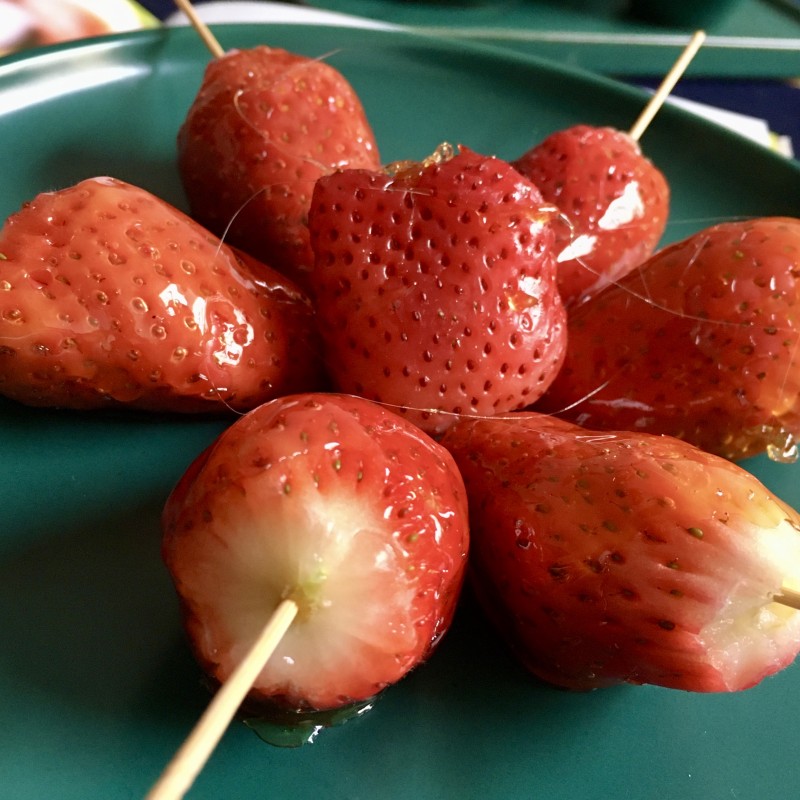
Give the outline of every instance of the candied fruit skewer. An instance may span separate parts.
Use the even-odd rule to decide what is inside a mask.
[[[545,199],[561,211],[562,216],[554,225],[558,255],[558,286],[567,307],[584,302],[640,265],[655,252],[666,229],[670,208],[670,187],[665,174],[643,152],[638,140],[703,42],[705,34],[699,30],[665,77],[660,87],[628,132],[606,125],[576,124],[553,132],[514,161],[512,165],[536,185]]]
[[[345,168],[377,169],[381,162],[376,137],[359,96],[351,82],[322,55],[313,57],[266,45],[224,50],[194,12],[188,18],[214,56],[206,66],[201,84],[177,133],[177,166],[191,215],[214,234],[292,279],[310,293],[313,288],[309,275],[314,262],[307,222],[314,185],[320,177]],[[190,4],[181,2],[184,12]]]
[[[429,658],[451,624],[465,574],[468,546],[466,491],[450,454],[410,422],[363,398],[325,393],[284,396],[239,418],[196,458],[170,493],[162,514],[162,555],[178,596],[185,632],[196,661],[219,692],[147,800],[176,800],[186,791],[237,712],[260,737],[277,745],[313,741],[319,730],[359,716],[387,689]]]

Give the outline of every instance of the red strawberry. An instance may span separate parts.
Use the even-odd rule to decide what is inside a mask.
[[[214,680],[224,681],[243,657],[280,601],[289,596],[299,605],[299,613],[254,685],[247,702],[261,713],[304,712],[338,708],[373,697],[428,657],[449,626],[463,578],[468,544],[466,498],[462,481],[449,453],[405,420],[361,398],[320,394],[286,397],[266,404],[236,421],[193,465],[170,496],[164,511],[163,555],[181,599],[186,628],[198,660]]]
[[[26,404],[92,409],[120,404],[147,409],[194,412],[249,408],[285,392],[311,389],[319,386],[318,341],[310,302],[290,281],[246,256],[239,255],[180,212],[144,190],[110,178],[93,178],[61,191],[41,194],[8,219],[0,234],[0,393]]]
[[[377,169],[380,162],[374,138],[358,96],[343,76],[328,64],[278,49],[261,47],[233,51],[209,63],[201,86],[178,136],[179,167],[193,216],[212,231],[304,285],[313,260],[308,239],[307,216],[314,183],[320,176],[346,166]]]
[[[793,460],[797,455],[796,439],[800,433],[800,357],[798,332],[800,301],[800,219],[766,218],[716,225],[661,251],[635,272],[581,306],[569,316],[570,347],[563,369],[537,410],[553,411],[589,428],[641,430],[674,435],[727,458],[738,459],[768,449],[775,458]]]
[[[512,163],[515,167],[537,185],[545,199],[558,207],[564,216],[556,228],[559,257],[558,280],[563,299],[569,305],[595,293],[609,283],[614,282],[647,259],[654,251],[665,229],[669,211],[669,187],[663,174],[643,155],[637,142],[625,133],[611,128],[579,125],[552,134]]]
[[[463,149],[455,156],[446,146],[424,163],[404,162],[392,173],[347,169],[317,182],[309,222],[316,259],[314,283],[329,372],[341,390],[403,407],[485,415],[523,407],[544,393],[563,359],[565,314],[557,291],[549,214],[536,188],[503,161]],[[436,416],[421,424],[434,429],[442,420]]]
[[[483,608],[524,665],[537,676],[567,689],[584,690],[623,682],[646,683],[701,692],[743,690],[791,663],[800,648],[800,613],[772,601],[790,581],[800,588],[800,515],[771,495],[759,481],[736,465],[673,438],[634,433],[593,434],[571,424],[539,415],[521,413],[502,418],[458,421],[443,438],[464,476],[470,502],[472,583]]]

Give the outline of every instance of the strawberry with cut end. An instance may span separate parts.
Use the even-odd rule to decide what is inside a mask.
[[[122,405],[151,410],[193,412],[247,409],[284,393],[316,389],[322,384],[318,337],[310,300],[286,278],[225,245],[184,214],[143,189],[102,176],[59,191],[40,194],[7,220],[0,234],[0,393],[25,404],[86,409]]]
[[[545,199],[559,208],[564,218],[554,225],[557,238],[559,287],[564,301],[568,306],[595,294],[605,286],[616,281],[643,262],[654,252],[665,230],[669,212],[670,192],[666,178],[654,164],[644,156],[637,141],[626,133],[612,128],[578,125],[554,133],[511,163],[537,186]]]
[[[561,364],[565,348],[565,313],[557,290],[550,213],[536,188],[503,161],[463,148],[456,154],[445,144],[428,161],[399,163],[388,171],[345,170],[319,180],[316,186],[310,216],[311,239],[315,253],[314,286],[328,369],[339,389],[407,409],[425,409],[418,423],[433,431],[450,420],[437,412],[487,415],[524,407],[543,394]]]
[[[717,224],[661,251],[640,268],[569,313],[570,344],[563,369],[535,410],[554,412],[591,429],[628,429],[670,434],[733,460],[767,451],[777,460],[795,460],[800,424],[800,220],[789,218],[765,218]]]
[[[471,536],[471,582],[486,613],[528,671],[547,681],[567,689],[584,690],[620,683],[651,684],[703,693],[746,689],[791,663],[800,649],[800,613],[773,600],[785,587],[800,588],[800,516],[773,495],[753,476],[736,465],[671,437],[628,432],[592,433],[561,420],[524,412],[501,418],[458,421],[441,441],[453,454],[465,480],[470,502]]]
[[[343,167],[377,169],[380,163],[376,143],[360,100],[343,75],[322,60],[307,58],[281,49],[262,47],[231,51],[209,63],[200,89],[178,134],[178,163],[192,215],[210,230],[305,286],[313,261],[306,220],[315,182],[321,176]]]
[[[373,698],[429,656],[451,623],[465,568],[468,545],[468,524],[464,486],[450,455],[420,430],[398,416],[360,397],[313,394],[287,397],[267,403],[235,422],[191,467],[171,495],[164,510],[163,555],[181,599],[188,636],[200,663],[215,681],[224,681],[243,657],[282,598],[292,598],[300,612],[254,684],[248,699],[250,713],[294,713],[298,722],[306,712],[334,709]]]

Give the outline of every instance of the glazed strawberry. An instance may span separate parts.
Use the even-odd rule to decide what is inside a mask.
[[[777,459],[792,460],[797,456],[796,438],[800,432],[800,355],[798,333],[800,301],[800,219],[764,218],[721,224],[702,231],[661,251],[623,280],[574,310],[569,319],[570,345],[564,368],[536,410],[552,411],[592,429],[629,429],[672,434],[728,458],[737,459],[767,450]]]
[[[314,183],[320,177],[344,166],[377,168],[380,162],[376,144],[361,103],[352,87],[338,71],[324,62],[266,46],[233,51],[209,63],[199,91],[180,130],[178,139],[179,169],[193,216],[215,233],[304,285],[313,260],[308,239],[307,216]]]
[[[281,599],[295,600],[300,611],[249,693],[248,712],[262,715],[309,712],[342,707],[372,698],[428,658],[448,628],[462,583],[468,546],[468,526],[464,486],[450,455],[420,430],[391,412],[358,397],[305,394],[271,401],[238,420],[195,462],[172,493],[164,510],[163,555],[179,594],[188,635],[200,663],[214,680],[224,681],[244,655]]]
[[[800,516],[776,498],[747,471],[674,438],[627,432],[594,434],[560,420],[523,412],[498,419],[458,421],[442,439],[455,457],[468,489],[471,525],[471,581],[481,605],[525,667],[540,678],[567,689],[584,690],[620,683],[646,683],[699,692],[735,691],[749,687],[791,663],[800,649],[800,613],[772,600],[788,586],[800,587]]]
[[[246,409],[284,393],[318,388],[320,382],[317,335],[310,301],[288,279],[227,247],[191,219],[142,189],[108,177],[90,179],[60,191],[41,194],[8,219],[0,234],[0,393],[29,405],[93,408],[123,405],[146,409],[186,412]]]
[[[339,389],[400,407],[470,414],[492,414],[522,407],[539,397],[555,376],[565,349],[565,315],[556,286],[550,211],[544,207],[538,190],[503,161],[462,149],[456,155],[446,145],[425,163],[404,162],[390,171],[346,170],[321,179],[315,189],[309,225],[315,254],[314,285],[328,368]],[[429,413],[420,423],[433,430],[443,422],[443,416]]]
[[[559,253],[558,282],[565,303],[569,305],[595,293],[642,263],[653,253],[664,231],[668,217],[670,192],[666,178],[652,162],[643,155],[638,143],[627,134],[613,128],[578,125],[554,133],[512,163],[515,167],[537,185],[545,199],[561,209],[564,218],[555,226]]]

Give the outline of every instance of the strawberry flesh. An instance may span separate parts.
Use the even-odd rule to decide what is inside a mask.
[[[645,261],[654,251],[665,229],[669,211],[670,192],[666,177],[642,153],[638,143],[625,133],[612,128],[578,125],[554,133],[511,163],[537,186],[545,199],[558,207],[564,216],[556,226],[558,261],[558,282],[565,304],[570,305],[596,293]]]
[[[446,433],[442,442],[454,455],[469,491],[471,528],[471,582],[485,611],[525,667],[542,679],[567,689],[584,690],[620,683],[646,683],[699,692],[733,691],[747,688],[791,663],[800,649],[800,613],[771,600],[785,586],[800,587],[800,516],[775,497],[753,476],[732,463],[673,438],[626,432],[592,433],[563,421],[528,412],[499,419],[461,420]]]
[[[326,62],[263,46],[245,50],[233,50],[209,63],[199,91],[180,130],[178,140],[179,169],[193,216],[215,233],[306,286],[313,260],[307,230],[307,217],[314,184],[319,177],[346,166],[376,169],[380,163],[376,143],[360,100],[346,79]]]
[[[766,451],[777,460],[795,460],[800,429],[800,339],[798,335],[800,299],[800,220],[789,218],[763,218],[718,224],[665,248],[615,286],[611,286],[569,314],[569,346],[563,368],[536,409],[551,412],[589,428],[639,430],[673,435],[727,458],[739,459]]]
[[[40,194],[8,219],[0,234],[0,393],[26,404],[88,409],[122,405],[150,410],[192,412],[247,409],[286,392],[316,389],[322,384],[317,333],[310,300],[288,279],[225,245],[184,214],[139,187],[102,176],[59,191]]]
[[[466,497],[460,476],[448,452],[405,420],[361,398],[332,395],[299,395],[272,401],[238,420],[196,461],[173,492],[164,510],[163,554],[181,600],[188,635],[200,663],[214,680],[224,681],[246,653],[277,604],[288,596],[297,602],[300,612],[249,693],[249,712],[311,712],[334,709],[370,699],[428,657],[451,623],[464,572],[468,545]]]
[[[494,414],[525,406],[543,393],[559,369],[565,348],[565,314],[556,285],[550,213],[536,188],[502,160],[482,156],[463,147],[455,156],[442,147],[437,156],[424,163],[405,162],[390,173],[349,169],[321,179],[316,185],[309,223],[315,256],[314,290],[328,369],[338,388],[401,408],[425,410],[417,422],[433,431],[448,417],[435,414]]]

